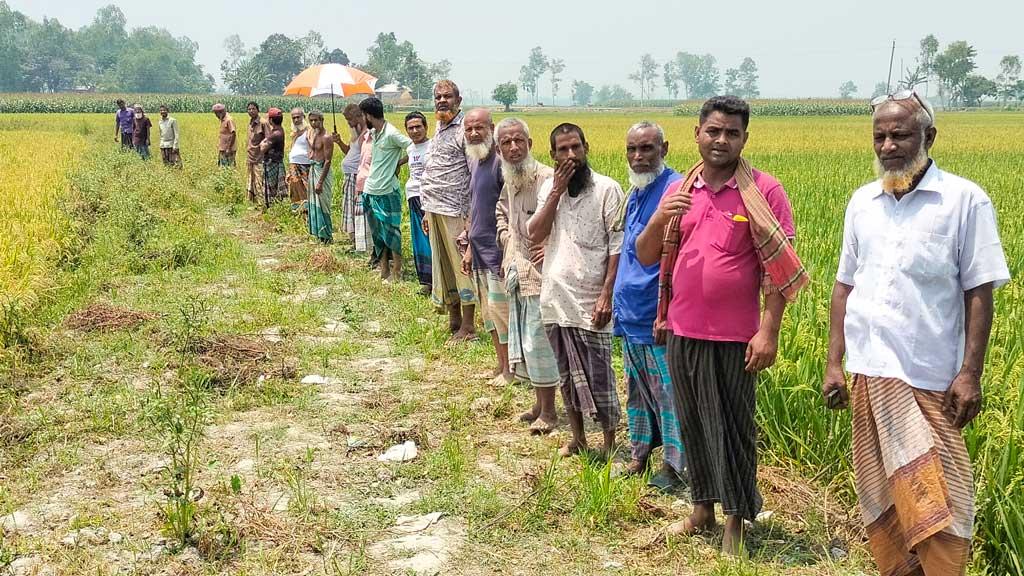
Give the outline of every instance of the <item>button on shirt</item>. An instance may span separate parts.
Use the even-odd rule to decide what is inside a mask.
[[[837,280],[853,288],[848,298],[845,317],[846,369],[853,373],[899,379],[921,390],[946,391],[959,370],[964,355],[964,292],[990,282],[998,287],[1009,281],[1009,272],[998,234],[994,208],[985,192],[972,182],[939,169],[933,162],[918,186],[897,201],[893,195],[884,192],[878,180],[856,190],[847,207]]]
[[[463,126],[464,113],[460,112],[448,125],[438,124],[431,146],[431,152],[425,165],[420,191],[423,211],[454,217],[467,217],[470,207],[470,171],[465,152],[465,138]]]
[[[408,137],[401,133],[390,123],[386,122],[379,131],[375,129],[371,131],[372,139],[372,150],[370,171],[364,186],[364,193],[372,195],[384,195],[399,192],[399,181],[396,175],[398,164],[407,147],[412,143]]]
[[[748,342],[759,329],[762,273],[760,259],[755,250],[745,207],[735,179],[731,179],[716,193],[699,176],[693,185],[691,208],[681,220],[681,245],[673,275],[672,295],[667,318],[668,325],[675,335],[689,338],[715,341]],[[782,185],[769,174],[753,170],[754,181],[786,235],[792,238],[795,232],[791,207]]]
[[[614,334],[632,343],[649,345],[654,344],[653,326],[657,311],[660,262],[646,267],[638,261],[636,251],[636,239],[644,229],[659,205],[668,185],[681,179],[680,175],[670,168],[665,168],[659,176],[644,189],[634,189],[628,198],[625,216],[623,246],[619,261],[614,291],[613,306]]]
[[[555,324],[562,327],[574,327],[596,332],[611,333],[611,322],[600,328],[593,326],[593,309],[601,293],[610,256],[620,254],[623,235],[618,217],[624,194],[619,184],[611,178],[592,172],[593,183],[574,198],[566,192],[561,195],[550,234],[547,240],[543,265],[540,301],[542,319],[545,324]],[[538,195],[538,213],[547,202],[553,185],[553,177],[544,182]]]

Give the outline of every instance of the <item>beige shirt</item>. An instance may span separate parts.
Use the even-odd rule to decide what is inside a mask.
[[[527,221],[537,210],[539,190],[545,181],[553,175],[553,169],[543,164],[538,163],[533,185],[521,190],[516,188],[510,181],[506,180],[496,207],[497,232],[499,245],[503,252],[503,270],[506,278],[511,267],[515,265],[519,278],[520,296],[539,296],[541,288],[541,270],[531,262],[529,250],[531,244],[527,231]]]
[[[231,154],[235,153],[237,148],[237,139],[231,137],[236,131],[235,123],[229,114],[225,114],[220,126],[218,137],[219,151]]]
[[[619,184],[609,177],[592,172],[592,185],[574,198],[567,193],[562,194],[545,251],[540,298],[541,314],[544,323],[608,333],[612,331],[613,323],[609,322],[602,328],[593,327],[593,310],[602,290],[610,256],[620,254],[623,238],[623,233],[618,216],[624,194]],[[537,212],[544,208],[553,184],[553,176],[544,182],[539,193]]]

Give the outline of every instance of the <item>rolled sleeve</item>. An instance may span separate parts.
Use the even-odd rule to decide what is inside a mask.
[[[622,224],[619,219],[619,215],[624,196],[623,189],[616,183],[608,189],[604,205],[603,216],[606,230],[608,237],[608,249],[610,255],[620,254],[622,248],[624,233]]]
[[[990,200],[985,198],[971,205],[962,224],[961,242],[959,256],[960,283],[964,291],[989,283],[993,283],[996,288],[1009,282],[1010,275],[998,232],[994,208]]]
[[[847,207],[844,219],[842,241],[836,280],[841,283],[850,286],[854,286],[854,279],[858,266],[858,261],[857,252],[858,246],[854,226],[854,216],[856,209],[854,202],[852,200]]]

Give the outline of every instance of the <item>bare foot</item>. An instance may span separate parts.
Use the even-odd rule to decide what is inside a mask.
[[[683,520],[669,525],[667,529],[667,534],[675,536],[685,536],[689,537],[713,529],[716,523],[714,518],[696,510],[690,516]]]
[[[629,463],[625,468],[626,475],[639,475],[643,473],[645,468],[646,468],[646,464],[636,459],[632,459]]]
[[[475,330],[465,330],[461,328],[453,334],[449,339],[448,342],[453,343],[457,343],[470,341],[476,339],[476,334]]]
[[[537,418],[536,418],[529,428],[532,434],[540,435],[544,435],[552,433],[557,428],[558,422],[557,416],[552,418],[542,414]]]
[[[519,417],[519,421],[525,423],[533,423],[539,417],[540,413],[540,409],[539,405],[535,404],[531,409],[522,413]]]
[[[722,553],[728,555],[735,556],[739,556],[743,545],[743,519],[737,516],[728,516],[725,523],[722,546]]]
[[[587,450],[587,445],[575,441],[571,441],[559,449],[559,455],[562,457],[569,457],[577,455]]]

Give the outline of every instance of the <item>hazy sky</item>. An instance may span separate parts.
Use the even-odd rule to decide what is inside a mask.
[[[880,2],[790,0],[689,3],[654,0],[640,2],[529,0],[494,2],[447,0],[439,2],[319,0],[250,1],[175,0],[118,2],[131,27],[156,25],[199,42],[199,62],[219,80],[224,38],[236,32],[249,47],[275,32],[298,37],[313,28],[322,34],[328,48],[341,47],[354,62],[366,61],[366,49],[379,32],[395,32],[400,40],[410,40],[427,62],[448,58],[453,64],[452,76],[470,96],[488,95],[497,83],[515,79],[531,48],[540,44],[548,55],[566,61],[560,98],[567,97],[572,79],[586,80],[595,85],[620,83],[638,95],[638,89],[627,78],[643,53],[650,52],[660,65],[679,51],[714,54],[722,71],[738,65],[745,56],[753,56],[760,69],[760,90],[764,97],[837,96],[840,83],[853,79],[861,96],[869,96],[876,82],[885,79],[891,40],[896,39],[896,67],[913,64],[920,38],[933,32],[942,44],[963,39],[977,47],[979,72],[994,77],[1000,57],[1013,53],[1024,55],[1019,26],[1024,20],[1024,2],[1007,0]],[[43,16],[58,18],[65,26],[77,28],[91,21],[97,9],[111,0],[7,0],[11,7],[39,20]],[[540,86],[541,97],[550,101],[550,87],[545,77]],[[660,80],[655,96],[666,96]],[[718,6],[728,7],[729,13],[715,11]]]

